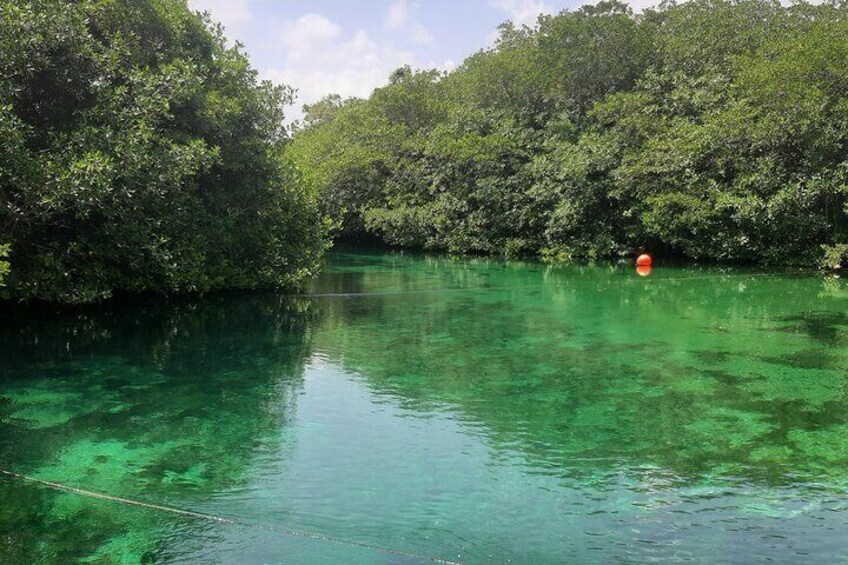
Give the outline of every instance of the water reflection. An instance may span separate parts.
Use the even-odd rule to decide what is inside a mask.
[[[779,560],[829,554],[846,546],[838,531],[846,525],[846,381],[848,327],[841,281],[751,272],[662,268],[644,279],[615,266],[564,267],[413,256],[339,254],[315,287],[313,298],[290,299],[264,294],[223,295],[194,300],[125,305],[7,320],[0,334],[0,463],[31,474],[117,494],[167,502],[267,526],[283,525],[473,563],[685,559],[747,561],[761,556]],[[369,553],[283,539],[259,530],[231,529],[122,511],[0,480],[0,533],[7,561],[25,563],[47,556],[160,562],[275,561],[284,556],[301,563],[400,562]],[[71,533],[49,537],[59,522]]]
[[[522,450],[550,471],[567,477],[592,472],[598,462],[610,457],[634,466],[653,465],[689,478],[727,474],[773,484],[803,477],[843,481],[843,467],[823,464],[810,445],[821,445],[845,418],[845,352],[831,348],[848,336],[848,325],[836,305],[820,298],[821,279],[672,270],[643,284],[614,269],[547,269],[542,278],[526,269],[484,265],[490,289],[474,293],[398,294],[393,296],[327,299],[325,321],[316,337],[316,347],[348,368],[365,376],[374,390],[401,398],[406,405],[449,405],[467,419],[484,423],[495,443]],[[479,274],[480,266],[443,262],[435,266],[411,260],[392,271],[395,282],[414,279],[420,269],[445,281],[460,281]],[[836,449],[828,459],[848,463],[848,455]],[[363,274],[358,291],[373,289]],[[830,307],[836,311],[825,314],[812,312]]]
[[[309,330],[315,314],[309,302],[258,295],[173,301],[152,300],[144,305],[113,304],[102,308],[79,309],[60,313],[18,313],[19,319],[7,319],[0,333],[0,380],[0,468],[106,493],[168,504],[196,506],[215,494],[240,485],[257,445],[278,445],[293,415],[311,345]],[[129,511],[71,494],[61,494],[0,479],[5,511],[0,526],[5,562],[30,563],[45,559],[67,562],[80,558],[126,562],[154,560],[166,530],[180,521],[149,512]]]

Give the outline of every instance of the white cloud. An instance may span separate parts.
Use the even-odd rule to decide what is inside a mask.
[[[239,25],[251,21],[253,17],[249,7],[250,0],[189,0],[189,5],[191,9],[204,12],[209,11],[214,19],[218,21],[222,24],[229,30]]]
[[[496,44],[500,36],[500,31],[497,29],[493,29],[495,30],[490,31],[486,37],[485,44],[484,48],[493,48]]]
[[[627,5],[628,3],[634,13],[638,13],[642,12],[642,11],[647,8],[655,7],[660,4],[660,0],[627,0]]]
[[[539,15],[545,13],[550,13],[551,9],[543,0],[490,0],[490,5],[508,13],[510,18],[515,24],[533,26],[536,22]]]
[[[383,20],[383,30],[390,32],[404,32],[411,42],[420,45],[432,43],[433,37],[425,27],[416,21],[418,13],[421,7],[419,3],[406,0],[397,0],[389,6]]]
[[[289,49],[295,51],[304,49],[308,50],[314,48],[316,44],[328,42],[339,37],[341,33],[341,27],[320,14],[305,14],[296,20],[287,22],[283,26],[281,34],[281,42]]]
[[[299,98],[294,108],[288,111],[288,119],[301,119],[301,105],[312,103],[332,92],[345,97],[367,97],[373,89],[387,83],[390,72],[405,64],[417,65],[417,61],[413,53],[373,39],[363,28],[351,34],[346,34],[339,25],[320,15],[311,14],[283,24],[282,40],[286,49],[282,66],[269,69],[262,73],[262,78],[296,87]]]
[[[420,25],[416,25],[412,31],[411,42],[422,45],[432,43],[434,38],[432,36],[425,27],[419,24]]]
[[[411,6],[407,0],[395,0],[389,7],[383,21],[383,29],[389,31],[398,30],[404,27],[411,17]]]

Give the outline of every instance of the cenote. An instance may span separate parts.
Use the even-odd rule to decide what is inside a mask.
[[[848,548],[848,348],[848,289],[842,281],[813,276],[707,268],[659,268],[644,279],[628,268],[561,266],[392,254],[336,253],[307,296],[288,297],[267,293],[240,293],[176,299],[155,299],[7,318],[0,329],[0,470],[116,497],[227,519],[218,521],[64,491],[20,478],[0,476],[0,556],[3,563],[428,563],[435,558],[459,563],[726,562],[832,560]]]

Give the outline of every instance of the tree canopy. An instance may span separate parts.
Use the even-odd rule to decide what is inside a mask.
[[[307,108],[306,125],[296,135],[288,154],[319,193],[325,210],[340,224],[342,237],[376,236],[391,244],[460,253],[536,254],[553,259],[590,259],[628,255],[640,249],[699,259],[764,263],[814,264],[826,249],[829,262],[842,260],[848,238],[846,202],[848,183],[848,4],[841,1],[786,6],[769,0],[696,0],[684,3],[664,2],[660,7],[635,15],[626,4],[613,0],[541,18],[533,28],[503,24],[495,46],[472,55],[452,74],[401,69],[367,100],[331,98]]]
[[[219,25],[187,8],[185,0],[34,0],[30,1],[0,0],[0,207],[0,283],[9,266],[4,293],[19,298],[80,302],[98,299],[119,291],[202,291],[219,288],[294,287],[314,273],[326,242],[326,226],[315,199],[283,154],[289,137],[283,126],[283,108],[293,97],[290,89],[259,81],[240,46],[228,47]]]
[[[503,24],[495,45],[471,55],[452,73],[401,67],[367,99],[346,99],[334,94],[306,107],[306,119],[292,141],[285,126],[283,108],[293,100],[292,89],[259,81],[240,45],[228,46],[220,27],[179,0],[0,0],[0,297],[78,302],[96,300],[120,291],[203,291],[222,288],[295,287],[316,272],[332,225],[340,237],[376,237],[389,244],[450,252],[540,256],[553,260],[615,258],[643,249],[698,259],[761,263],[838,264],[848,257],[848,1],[834,0],[818,5],[760,0],[696,0],[633,13],[626,4],[611,0],[540,18],[534,27]]]

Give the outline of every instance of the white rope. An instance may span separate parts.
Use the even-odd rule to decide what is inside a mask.
[[[319,533],[267,526],[225,517],[130,499],[87,490],[55,482],[48,481],[13,472],[0,469],[0,474],[13,478],[37,484],[57,490],[97,499],[179,515],[223,524],[227,524],[263,530],[275,533],[294,537],[305,538],[399,556],[445,565],[464,565],[459,562],[412,553],[367,543],[324,535]]]

